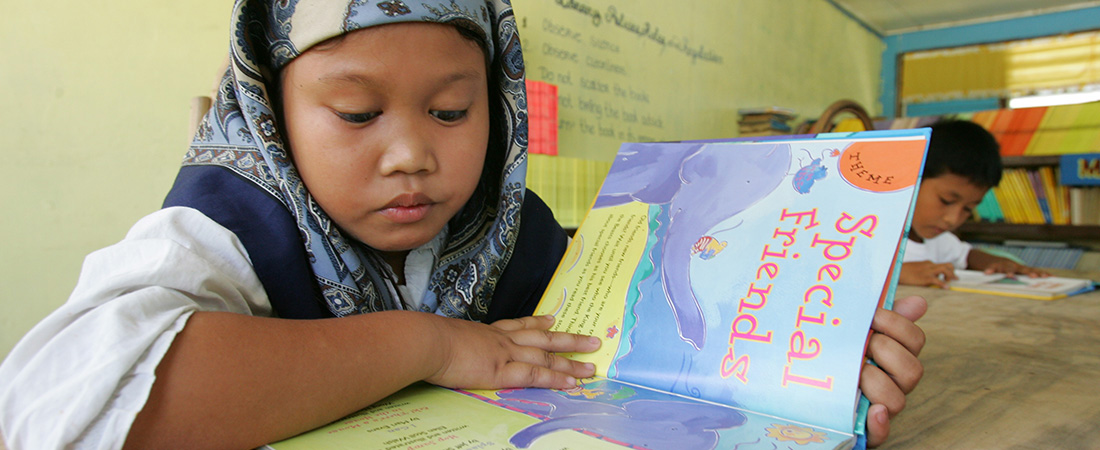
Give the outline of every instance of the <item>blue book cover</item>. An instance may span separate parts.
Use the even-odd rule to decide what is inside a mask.
[[[1083,154],[1066,154],[1061,156],[1060,165],[1061,178],[1060,181],[1062,185],[1071,186],[1081,186],[1100,185],[1100,153],[1085,153]]]

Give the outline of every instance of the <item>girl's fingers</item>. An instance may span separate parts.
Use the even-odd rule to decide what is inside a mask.
[[[554,322],[554,317],[549,315],[500,320],[491,325],[506,332],[517,345],[528,346],[552,352],[579,352],[586,353],[600,348],[601,342],[598,338],[570,333],[548,331]]]
[[[528,329],[535,329],[548,330],[553,324],[555,320],[553,316],[549,315],[544,315],[540,316],[528,316],[512,319],[505,319],[494,322],[490,325],[505,331],[514,331]]]
[[[869,408],[866,422],[867,432],[867,446],[871,448],[879,446],[886,441],[890,430],[889,416],[886,406],[879,404],[875,404]]]
[[[502,382],[507,386],[527,386],[566,389],[576,385],[576,379],[592,377],[595,373],[595,366],[590,363],[583,363],[565,358],[555,354],[529,347],[525,347],[514,355],[514,359],[503,366],[501,374]]]
[[[923,316],[927,310],[927,302],[923,297],[917,296],[911,296],[895,300],[892,310],[913,322],[915,322]]]
[[[917,357],[895,340],[881,334],[875,333],[871,337],[868,347],[868,355],[891,380],[891,384],[896,384],[898,388],[904,395],[912,391],[919,382],[923,375],[923,367]]]
[[[552,352],[576,352],[585,353],[593,351],[600,347],[601,341],[596,337],[580,335],[569,333],[529,329],[531,330],[521,330],[508,333],[509,337],[518,345],[531,347]]]
[[[911,320],[898,312],[884,309],[879,309],[873,319],[872,326],[872,330],[876,332],[884,335],[898,342],[913,355],[918,355],[925,344],[925,335],[922,329]],[[905,311],[909,314],[913,311]]]
[[[890,376],[880,368],[870,364],[865,364],[860,379],[860,389],[872,404],[877,404],[884,405],[892,417],[904,409],[906,401],[905,395]]]

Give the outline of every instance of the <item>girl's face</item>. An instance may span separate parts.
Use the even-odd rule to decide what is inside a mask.
[[[342,229],[371,247],[386,253],[407,251],[429,242],[465,204],[479,183],[489,137],[489,107],[486,69],[482,49],[449,25],[421,23],[400,23],[367,28],[350,33],[331,45],[324,44],[303,53],[283,68],[282,97],[285,126],[294,163],[314,199]]]

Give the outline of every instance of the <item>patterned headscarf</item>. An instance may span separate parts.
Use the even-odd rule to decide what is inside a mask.
[[[518,232],[519,212],[525,190],[527,130],[523,64],[514,17],[508,0],[437,0],[417,2],[394,0],[236,0],[232,18],[230,64],[213,105],[198,129],[183,165],[216,165],[228,168],[261,188],[284,204],[295,218],[318,285],[329,310],[337,316],[393,309],[399,306],[385,282],[385,264],[374,251],[342,232],[311,196],[293,164],[277,118],[277,72],[295,57],[321,41],[362,28],[400,22],[427,22],[451,24],[485,37],[492,60],[489,77],[493,127],[483,175],[474,196],[449,223],[449,236],[431,276],[423,304],[439,315],[477,320],[485,316],[496,283],[509,258]]]

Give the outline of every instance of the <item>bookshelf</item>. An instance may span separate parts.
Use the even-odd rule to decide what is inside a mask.
[[[1015,224],[1000,222],[966,222],[957,231],[961,239],[969,241],[978,240],[982,241],[1012,239],[1047,241],[1095,241],[1100,243],[1100,225],[1062,225],[1040,224]]]
[[[1100,224],[1080,224],[1076,225],[1045,223],[1012,223],[1006,222],[973,221],[963,224],[957,231],[961,239],[971,241],[989,241],[1011,239],[1042,241],[1079,242],[1087,244],[1100,245]],[[1045,167],[1058,167],[1061,162],[1061,155],[1022,155],[1018,156],[1003,156],[1002,161],[1006,170],[1013,169],[1035,170]],[[1002,180],[1002,186],[1006,181]]]
[[[1097,153],[1100,149],[1100,101],[1084,104],[1018,109],[1003,109],[935,116],[926,116],[875,120],[875,129],[896,129],[928,126],[943,118],[954,118],[973,121],[989,130],[1000,144],[1005,173],[999,187],[991,195],[997,201],[983,201],[976,212],[981,221],[968,222],[955,232],[964,240],[992,242],[1009,239],[1034,241],[1063,242],[1100,249],[1100,223],[1094,206],[1081,207],[1100,203],[1100,187],[1062,186],[1059,174],[1062,154]],[[1053,191],[1053,196],[1039,197]]]

